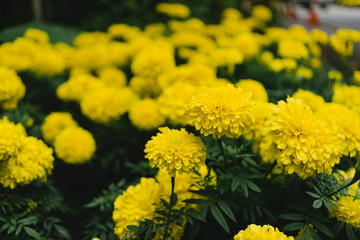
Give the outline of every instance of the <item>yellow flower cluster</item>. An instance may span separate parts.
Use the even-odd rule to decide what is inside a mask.
[[[272,13],[270,9],[264,5],[255,5],[251,10],[251,14],[252,16],[265,22],[268,22],[272,20]]]
[[[206,136],[211,135],[214,137],[220,138],[224,135],[232,138],[236,138],[243,134],[248,133],[251,129],[255,120],[255,103],[251,98],[251,92],[246,92],[229,84],[224,86],[203,88],[199,89],[192,98],[188,105],[185,113],[185,117],[190,125],[195,126],[196,129]]]
[[[263,85],[262,83],[252,79],[241,79],[234,85],[238,88],[240,88],[244,90],[244,91],[248,91],[252,93],[251,97],[256,101],[268,102],[268,96],[266,90]]]
[[[16,108],[19,101],[20,100],[24,97],[25,93],[25,87],[21,80],[18,76],[15,71],[6,67],[2,67],[0,64],[0,107],[1,107],[6,110],[10,110]]]
[[[340,56],[345,58],[348,57],[352,56],[353,52],[353,47],[354,43],[360,42],[360,32],[355,30],[349,29],[338,29],[336,33],[330,36],[330,44],[333,49],[337,52],[338,52]]]
[[[206,149],[204,144],[200,138],[191,133],[189,133],[184,129],[179,130],[171,129],[164,127],[159,129],[160,133],[152,137],[146,144],[145,148],[146,158],[150,160],[150,165],[167,171],[172,177],[177,172],[181,174],[184,173],[191,173],[194,167],[197,171],[205,163],[206,155]]]
[[[284,234],[277,229],[269,225],[259,226],[260,225],[250,224],[245,230],[241,230],[238,234],[234,236],[234,240],[258,240],[262,239],[271,240],[293,240],[295,239],[291,236],[289,237]]]
[[[185,18],[189,17],[190,13],[190,9],[186,6],[182,4],[174,4],[164,3],[160,3],[156,5],[156,11],[160,13],[163,13],[169,16],[169,17],[178,18]]]
[[[18,185],[23,185],[28,184],[36,180],[42,180],[46,182],[47,174],[50,174],[53,167],[53,150],[45,145],[42,141],[33,137],[27,136],[24,127],[20,124],[15,124],[11,122],[5,117],[0,120],[0,130],[1,134],[0,139],[0,183],[5,187],[15,188]]]
[[[340,84],[334,84],[333,87],[334,94],[332,97],[332,101],[334,102],[341,103],[347,106],[353,110],[360,114],[360,97],[359,99],[360,93],[360,87],[356,86],[351,86]]]
[[[299,99],[288,98],[286,102],[280,101],[274,110],[274,113],[268,117],[265,123],[264,136],[260,144],[260,154],[265,162],[273,162],[276,160],[278,164],[283,165],[285,170],[289,174],[296,173],[303,179],[315,176],[318,173],[330,173],[334,165],[340,162],[340,158],[343,152],[343,148],[341,142],[341,136],[337,133],[333,127],[320,119],[311,111],[310,107],[305,104]]]
[[[89,161],[93,156],[96,149],[96,144],[92,134],[88,131],[79,127],[76,121],[72,117],[70,113],[62,112],[53,112],[46,117],[41,127],[41,130],[44,138],[49,144],[53,145],[56,154],[58,158],[69,164],[82,164]]]

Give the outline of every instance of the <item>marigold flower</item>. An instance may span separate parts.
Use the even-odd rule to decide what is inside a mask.
[[[61,131],[68,127],[76,127],[78,126],[77,122],[73,119],[70,113],[64,112],[53,112],[51,113],[45,117],[43,124],[41,126],[42,135],[43,135],[45,141],[50,144],[53,145],[56,137]]]
[[[19,184],[21,185],[28,184],[37,179],[45,181],[48,173],[52,173],[54,157],[52,156],[53,150],[45,145],[42,141],[37,139],[33,137],[25,137],[22,141],[18,152],[16,156],[12,156],[6,161],[0,161],[0,183],[5,187],[15,188]]]
[[[48,44],[49,42],[49,35],[44,31],[34,28],[29,28],[25,31],[24,36],[25,37],[29,38],[33,40],[34,40],[40,44]]]
[[[336,82],[338,82],[342,80],[343,79],[343,75],[340,71],[336,70],[332,70],[328,72],[328,75],[329,79],[334,80]]]
[[[132,124],[136,127],[141,130],[150,130],[157,129],[157,128],[165,123],[165,118],[164,116],[160,114],[158,105],[156,101],[152,99],[143,99],[145,100],[140,100],[133,104],[129,110],[129,118]]]
[[[94,154],[96,147],[95,140],[90,132],[80,127],[68,127],[59,133],[56,137],[54,143],[54,149],[57,156],[62,160],[67,163],[72,164],[82,164],[90,160]]]
[[[308,80],[313,78],[313,71],[311,69],[301,65],[301,67],[300,65],[296,71],[295,75],[298,77],[304,78],[304,79]]]
[[[318,109],[320,107],[325,103],[325,101],[322,96],[320,96],[310,91],[302,90],[303,89],[298,89],[293,95],[292,97],[295,99],[300,99],[306,104],[314,111]]]
[[[254,123],[255,111],[255,103],[251,99],[251,92],[245,92],[240,89],[235,88],[232,84],[228,85],[219,87],[211,87],[199,89],[192,98],[188,105],[185,113],[185,117],[190,125],[195,126],[196,129],[206,136],[211,134],[214,137],[220,138],[224,135],[232,138],[236,138],[250,131]]]
[[[301,59],[307,58],[309,56],[309,52],[304,43],[294,39],[290,39],[288,38],[281,40],[278,44],[278,52],[279,56],[286,58],[290,58]]]
[[[358,86],[351,86],[340,84],[335,84],[334,83],[333,88],[334,93],[332,97],[332,101],[335,102],[341,103],[347,106],[353,110],[360,114],[360,100],[359,95],[360,97],[360,87]]]
[[[204,144],[200,138],[191,133],[189,133],[184,129],[179,130],[171,129],[164,127],[159,129],[160,133],[152,137],[147,143],[145,147],[146,158],[149,159],[151,166],[166,170],[172,177],[177,172],[181,173],[179,174],[192,172],[194,167],[197,171],[205,162],[206,156],[206,149]]]
[[[163,13],[169,16],[169,17],[178,18],[184,19],[190,16],[190,10],[186,5],[180,4],[179,4],[160,3],[156,5],[156,11],[160,13]]]
[[[125,73],[121,70],[117,68],[113,67],[106,67],[101,69],[100,70],[99,68],[98,73],[100,80],[104,82],[106,86],[120,88],[126,86],[127,80]]]
[[[245,91],[250,91],[252,94],[252,98],[255,100],[266,102],[268,101],[268,96],[266,90],[263,85],[262,83],[252,79],[241,79],[234,85],[238,88],[240,88]]]
[[[256,240],[260,239],[273,240],[293,240],[295,239],[291,236],[289,237],[284,234],[277,229],[269,225],[259,226],[260,225],[250,224],[245,230],[241,230],[238,234],[234,236],[234,240]]]
[[[265,22],[268,22],[272,20],[272,14],[271,10],[267,7],[263,5],[255,5],[251,10],[251,15],[258,19],[259,19]]]
[[[120,195],[116,199],[114,203],[113,220],[115,223],[115,234],[119,236],[121,240],[129,230],[127,228],[128,225],[139,225],[139,221],[146,219],[152,219],[157,215],[155,214],[156,204],[160,204],[160,198],[166,194],[170,194],[170,189],[166,189],[163,185],[159,184],[154,178],[141,178],[140,183],[134,186],[130,186]],[[170,225],[172,230],[171,234],[171,238],[176,239],[181,239],[183,233],[184,227],[175,225]]]
[[[1,107],[6,110],[10,110],[17,107],[18,102],[24,97],[25,93],[25,87],[20,78],[15,71],[9,68],[0,66],[0,107]]]
[[[16,156],[18,152],[23,140],[26,136],[26,132],[24,127],[20,124],[15,124],[11,122],[6,118],[8,117],[4,117],[4,118],[0,120],[0,162],[8,159],[12,156]]]
[[[288,98],[286,102],[280,101],[275,109],[275,113],[269,116],[266,122],[266,129],[260,147],[260,154],[265,162],[272,162],[276,160],[280,164],[285,165],[285,171],[289,174],[296,173],[303,179],[314,176],[317,173],[330,173],[334,165],[338,163],[343,152],[343,146],[341,143],[341,136],[328,124],[314,115],[310,108],[299,99]]]

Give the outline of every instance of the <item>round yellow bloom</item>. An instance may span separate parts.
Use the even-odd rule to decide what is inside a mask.
[[[4,118],[0,120],[0,162],[8,159],[12,156],[16,156],[18,152],[23,140],[26,136],[26,132],[24,127],[20,124],[15,124],[11,122],[6,118],[8,117],[4,117]]]
[[[262,83],[252,79],[240,79],[236,84],[235,86],[244,90],[245,91],[249,91],[252,93],[252,97],[254,100],[266,102],[268,101],[268,96],[266,90],[263,85]]]
[[[300,89],[298,89],[293,95],[292,97],[295,99],[300,99],[306,104],[314,111],[321,107],[325,102],[325,101],[322,96],[317,95],[314,93],[313,92]]]
[[[62,160],[67,163],[72,164],[82,164],[90,160],[94,154],[96,147],[95,140],[90,132],[80,127],[68,127],[59,133],[56,137],[54,143],[54,149],[57,156]]]
[[[32,69],[32,71],[41,76],[54,76],[59,75],[64,72],[66,65],[66,63],[64,57],[57,51],[48,47],[44,47],[46,48],[40,48],[37,53],[35,57]]]
[[[287,38],[288,39],[281,40],[278,44],[278,52],[279,56],[286,58],[290,58],[301,59],[307,58],[309,56],[309,52],[304,43],[301,42],[296,40]]]
[[[313,71],[311,69],[301,65],[301,67],[300,65],[296,71],[295,75],[298,77],[304,78],[304,79],[308,80],[313,78]]]
[[[353,76],[353,81],[356,85],[360,85],[360,71],[354,71]]]
[[[188,123],[184,117],[186,107],[188,102],[191,98],[195,89],[193,85],[179,81],[164,90],[161,94],[157,100],[161,114],[167,117],[170,123],[174,125],[180,125],[184,126]]]
[[[118,89],[114,88],[104,88],[96,91],[92,91],[85,94],[85,95],[80,102],[81,112],[86,116],[95,122],[102,124],[109,124],[110,122],[118,120],[129,108],[132,100],[135,97],[133,92],[127,88]]]
[[[349,225],[360,229],[360,199],[355,198],[356,193],[359,187],[358,188],[359,181],[358,181],[352,185],[348,188],[349,195],[345,196],[341,196],[339,200],[335,203],[336,207],[332,207],[329,213],[329,217],[336,217],[337,221],[342,221]],[[345,179],[353,178],[355,174],[355,168],[351,168],[346,172],[340,172]]]
[[[160,13],[163,13],[169,16],[169,17],[178,18],[184,19],[190,16],[190,10],[186,5],[180,4],[179,4],[160,3],[156,5],[156,11]]]
[[[267,7],[263,5],[255,5],[251,10],[251,15],[258,19],[259,19],[265,22],[268,22],[272,20],[272,14],[271,10]]]
[[[19,101],[24,97],[25,93],[25,87],[20,78],[15,71],[6,67],[4,67],[0,66],[0,107],[1,107],[6,110],[10,110],[17,107],[18,101]]]
[[[156,78],[148,78],[136,76],[135,76],[130,79],[129,85],[132,90],[141,97],[155,97],[159,94],[161,90],[159,86],[159,84]]]
[[[42,135],[43,135],[45,141],[50,144],[53,145],[56,137],[61,131],[68,127],[76,127],[78,126],[77,122],[73,119],[70,113],[64,112],[53,112],[51,113],[45,117],[43,124],[41,126]]]
[[[28,28],[25,32],[23,36],[34,40],[40,44],[45,44],[49,43],[49,35],[44,31],[34,28]]]
[[[165,123],[165,117],[159,113],[159,108],[156,101],[152,99],[145,99],[143,100],[137,101],[137,102],[133,104],[129,110],[129,118],[132,124],[141,130],[152,130],[157,129],[157,128]]]
[[[318,109],[317,114],[325,119],[336,127],[340,134],[344,137],[343,142],[345,144],[344,155],[346,156],[355,157],[359,155],[360,151],[360,116],[345,105],[337,103],[325,103]]]
[[[146,158],[149,159],[151,166],[166,170],[172,177],[177,172],[181,173],[179,174],[192,172],[194,167],[197,171],[205,162],[206,156],[206,149],[204,144],[200,138],[191,133],[189,133],[184,129],[179,130],[171,129],[164,127],[159,129],[160,133],[152,137],[147,143],[145,147]]]
[[[271,240],[293,240],[295,239],[291,236],[289,237],[284,234],[277,229],[269,225],[259,226],[260,225],[250,224],[245,230],[241,230],[238,234],[234,236],[234,240],[258,240],[262,239]]]
[[[128,225],[139,225],[139,221],[147,219],[152,219],[157,215],[155,214],[156,204],[160,204],[160,198],[164,197],[165,194],[170,194],[170,190],[165,188],[164,186],[160,184],[153,178],[141,178],[140,183],[134,186],[129,186],[122,194],[118,196],[114,203],[113,220],[115,223],[115,234],[119,236],[121,240],[129,230],[127,228]],[[171,225],[172,230],[170,238],[177,239],[181,239],[183,232],[184,228],[180,226]]]
[[[99,78],[108,86],[111,87],[121,88],[125,86],[127,82],[127,79],[125,73],[121,70],[117,68],[113,67],[107,67],[99,70],[98,71]]]
[[[214,87],[202,88],[197,91],[189,103],[185,112],[185,117],[190,125],[195,126],[196,129],[206,136],[211,135],[214,137],[220,138],[224,135],[232,138],[236,138],[250,131],[254,123],[255,113],[255,103],[251,99],[251,92],[245,92],[240,89],[235,88],[232,84],[228,85],[219,87]]]
[[[340,71],[336,70],[332,70],[328,72],[328,77],[336,82],[338,82],[342,80],[343,79],[343,75]]]
[[[275,109],[275,114],[269,116],[265,124],[267,130],[260,144],[260,154],[265,162],[274,162],[276,159],[279,164],[285,165],[285,171],[289,174],[296,173],[303,179],[314,176],[317,173],[330,173],[333,166],[339,162],[343,152],[343,146],[341,143],[341,136],[328,124],[314,115],[310,108],[299,99],[288,98],[286,102],[280,101]]]
[[[339,84],[334,84],[333,87],[334,94],[332,97],[332,101],[344,104],[353,110],[360,114],[360,97],[359,99],[360,93],[360,87],[356,86],[351,86]]]
[[[312,30],[310,34],[313,40],[314,40],[319,43],[323,45],[326,45],[328,43],[329,39],[329,38],[326,32],[323,31],[319,29],[316,28],[312,29]]]
[[[48,173],[52,173],[54,157],[52,156],[53,150],[45,145],[42,141],[37,139],[33,137],[27,137],[22,139],[23,140],[16,156],[11,157],[6,161],[0,161],[0,183],[5,187],[15,188],[19,184],[21,185],[28,184],[37,179],[45,181]]]

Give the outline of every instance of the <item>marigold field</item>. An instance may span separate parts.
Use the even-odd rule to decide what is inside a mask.
[[[353,48],[360,40],[360,32],[343,28],[331,35],[317,28],[308,30],[298,24],[285,29],[279,25],[279,14],[275,5],[254,4],[245,11],[232,7],[221,8],[221,18],[215,24],[192,16],[192,9],[182,4],[159,3],[150,11],[161,20],[140,26],[115,22],[104,31],[82,31],[55,25],[21,26],[0,31],[0,240],[67,240],[186,239],[283,240],[360,239],[360,72],[354,63]],[[66,42],[56,36],[67,36]]]

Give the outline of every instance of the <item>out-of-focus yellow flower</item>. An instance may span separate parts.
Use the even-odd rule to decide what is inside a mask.
[[[0,138],[0,162],[8,159],[12,156],[16,156],[18,152],[23,140],[26,136],[26,131],[24,127],[20,124],[15,124],[9,121],[7,117],[3,117],[0,121],[0,133],[1,131]]]
[[[319,29],[314,28],[311,32],[310,34],[313,39],[317,42],[323,45],[326,45],[328,43],[329,39],[329,38],[326,32],[323,31]]]
[[[222,18],[225,19],[233,19],[238,20],[243,18],[243,14],[238,10],[234,8],[225,8],[222,12]]]
[[[322,66],[322,62],[321,61],[319,58],[312,58],[310,61],[310,66],[315,69],[317,69],[321,67]]]
[[[135,93],[141,97],[154,97],[158,96],[161,91],[157,78],[135,76],[130,79],[129,86],[134,92]]]
[[[123,23],[119,24],[115,24],[111,25],[108,29],[108,33],[110,37],[115,38],[121,38],[127,41],[133,40],[137,38],[142,35],[142,33],[140,29],[138,27],[134,26],[130,26],[126,24],[121,24]]]
[[[328,75],[329,79],[334,80],[336,82],[338,82],[342,80],[343,78],[343,76],[341,72],[337,70],[332,70],[328,72]]]
[[[353,110],[360,114],[360,97],[359,99],[360,93],[360,87],[356,86],[351,86],[340,84],[334,84],[333,87],[334,94],[332,97],[332,101],[344,104]]]
[[[90,160],[93,156],[96,148],[95,140],[90,132],[80,127],[67,127],[56,136],[54,143],[54,149],[56,154],[60,159],[69,164],[81,164],[85,163]]]
[[[156,5],[156,11],[160,13],[162,13],[174,18],[179,18],[183,19],[189,17],[190,15],[190,10],[186,5],[180,4],[174,3],[176,4],[164,3],[160,3]]]
[[[238,234],[234,236],[234,240],[253,240],[257,239],[276,240],[293,240],[295,239],[291,236],[289,237],[284,234],[277,229],[269,225],[259,226],[260,225],[250,224],[245,230],[241,230]]]
[[[56,137],[61,131],[68,127],[76,127],[78,126],[77,122],[73,119],[70,113],[64,112],[53,112],[51,113],[45,117],[43,124],[41,126],[42,135],[43,135],[45,141],[50,144],[53,145]]]
[[[129,110],[129,118],[132,124],[136,127],[141,130],[147,130],[147,131],[156,129],[165,123],[165,117],[160,113],[158,103],[154,100],[149,98],[147,99],[140,100],[134,103]]]
[[[272,13],[270,9],[267,6],[263,5],[255,5],[251,10],[251,15],[258,19],[259,19],[265,22],[270,22],[272,19]]]
[[[73,45],[77,47],[89,46],[90,45],[107,44],[110,40],[109,36],[106,33],[98,31],[93,31],[95,32],[83,32],[77,35],[73,40]]]
[[[245,91],[249,91],[252,93],[252,97],[254,100],[266,102],[268,101],[268,96],[266,90],[262,84],[262,83],[252,79],[240,79],[236,84],[235,86],[244,90]]]
[[[307,104],[313,111],[315,111],[322,106],[325,102],[325,101],[322,96],[317,95],[314,93],[310,91],[299,89],[291,96],[295,99],[301,99],[303,103]]]
[[[313,78],[313,71],[309,68],[306,67],[302,65],[301,66],[300,65],[296,71],[295,75],[298,77],[304,78],[304,79],[308,80]]]
[[[42,44],[48,44],[49,42],[49,35],[44,31],[34,28],[29,28],[25,31],[24,36],[25,37],[35,40],[37,43]]]
[[[65,70],[66,64],[64,57],[57,51],[51,48],[40,48],[37,53],[34,60],[34,64],[32,68],[32,71],[41,76],[54,76],[62,74]]]
[[[177,173],[181,174],[186,173],[190,173],[194,170],[192,169],[199,170],[201,166],[205,164],[206,153],[206,149],[204,144],[200,138],[191,133],[189,133],[184,129],[177,130],[164,127],[159,129],[160,133],[152,137],[146,144],[144,152],[146,153],[145,158],[149,159],[149,162],[152,167],[159,167],[160,170],[166,170],[172,177]]]
[[[117,68],[113,67],[107,67],[98,70],[98,75],[101,81],[103,81],[108,87],[112,87],[121,88],[125,86],[126,86],[127,80],[125,73],[121,70]]]
[[[279,56],[286,58],[304,59],[308,57],[309,56],[309,52],[305,45],[301,42],[296,40],[291,39],[282,39],[284,40],[280,40],[278,46],[278,52]]]
[[[6,110],[10,110],[16,108],[18,104],[18,103],[24,96],[26,91],[25,86],[15,71],[9,68],[0,66],[0,107],[1,107]]]

